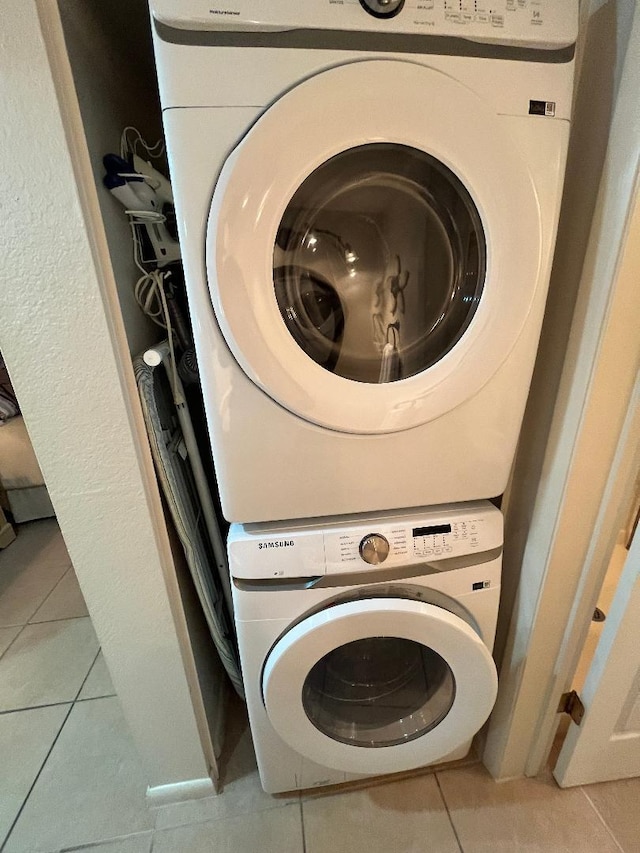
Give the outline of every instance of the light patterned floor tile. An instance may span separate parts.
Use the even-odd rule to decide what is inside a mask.
[[[73,568],[70,568],[50,594],[30,619],[30,623],[36,623],[88,616],[88,611]]]
[[[35,709],[0,715],[0,751],[2,770],[0,774],[0,847],[8,833],[60,729],[69,710],[69,706],[59,706]]]
[[[17,539],[12,545],[0,552],[0,628],[25,624],[51,592],[69,568],[71,563],[56,521],[51,519],[20,525]]]
[[[24,564],[40,561],[50,565],[58,565],[69,566],[71,561],[56,519],[48,518],[21,524],[16,527],[17,537],[10,547],[2,551],[2,555],[10,555],[12,559]]]
[[[218,796],[167,805],[157,809],[156,829],[224,818],[242,814],[255,813],[281,807],[298,802],[300,795],[284,796],[275,796],[265,793],[260,784],[253,747],[245,711],[240,700],[233,699],[229,706],[230,722],[226,735],[225,754],[222,761],[223,789]]]
[[[54,851],[119,837],[153,829],[153,818],[146,805],[146,779],[116,698],[105,698],[78,703],[73,708],[66,723],[8,840],[3,853],[36,853]]]
[[[75,847],[63,849],[60,853],[150,853],[153,837],[153,832],[148,832],[117,839],[95,845]]]
[[[512,853],[517,850],[533,853],[598,853],[620,853],[619,848],[580,789],[561,790],[548,775],[539,779],[522,779],[497,784],[480,764],[476,766],[442,772],[437,775],[456,832],[465,853]]]
[[[425,853],[428,849],[438,853],[458,853],[459,848],[434,776],[428,775],[383,785],[376,785],[364,790],[344,793],[307,800],[302,803],[306,853],[388,853],[395,851],[406,853]]]
[[[12,710],[75,700],[100,647],[89,618],[84,618],[26,626],[0,660],[0,711]]]
[[[20,627],[14,627],[10,628],[0,628],[0,657],[2,656],[23,628]]]
[[[620,845],[626,853],[640,853],[640,777],[631,779],[584,786],[583,791],[595,807],[609,828]]]
[[[304,846],[299,804],[295,803],[282,808],[209,822],[163,830],[157,830],[154,836],[153,853],[259,853],[303,853]]]
[[[115,695],[116,692],[110,677],[102,652],[100,652],[97,657],[86,680],[78,697],[81,700],[106,697]]]

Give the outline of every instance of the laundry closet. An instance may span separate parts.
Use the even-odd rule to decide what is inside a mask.
[[[598,66],[602,67],[602,44],[625,20],[624,7],[617,11],[602,3],[589,19],[583,10],[583,23],[590,19],[590,39],[579,43],[583,91],[578,87],[574,125],[576,135],[569,148],[566,189],[548,305],[530,403],[526,413],[520,446],[508,491],[505,550],[505,570],[496,651],[499,658],[504,651],[511,612],[520,580],[519,571],[534,503],[558,381],[595,200],[617,82],[616,75],[624,57],[624,49],[611,49],[607,75],[598,75]],[[132,256],[130,231],[121,209],[101,185],[103,155],[118,148],[123,128],[133,124],[150,144],[163,136],[147,5],[142,2],[89,3],[78,0],[59,0],[58,6],[92,168],[98,189],[97,196],[117,288],[120,308],[130,354],[134,356],[157,343],[162,333],[142,315],[133,297],[133,287],[138,275]],[[191,688],[206,716],[207,737],[214,757],[209,762],[216,777],[215,759],[223,749],[227,691],[226,678],[216,657],[178,542],[173,542],[174,567],[189,635],[181,638],[193,651],[195,668]],[[587,93],[597,84],[602,97],[593,99],[591,113],[587,107]],[[581,166],[586,161],[593,165],[585,174]],[[415,522],[414,528],[426,528],[428,524]]]

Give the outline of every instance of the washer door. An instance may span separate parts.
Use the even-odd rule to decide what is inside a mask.
[[[326,71],[297,86],[268,109],[226,161],[214,192],[207,233],[207,274],[216,316],[229,347],[248,377],[282,406],[313,423],[348,433],[379,433],[403,430],[437,418],[477,393],[502,364],[520,335],[539,282],[541,238],[538,204],[529,171],[495,111],[470,90],[441,72],[403,60],[360,61]]]
[[[345,602],[310,616],[286,633],[273,647],[263,668],[262,689],[267,715],[280,737],[300,754],[324,766],[352,773],[381,773],[396,772],[426,765],[441,759],[472,738],[489,716],[497,694],[497,671],[489,651],[475,631],[458,616],[428,603],[394,598],[380,598]]]

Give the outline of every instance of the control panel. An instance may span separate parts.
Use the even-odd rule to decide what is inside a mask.
[[[369,570],[373,564],[388,567],[438,561],[493,549],[502,545],[502,519],[495,517],[494,513],[486,511],[458,518],[454,514],[438,518],[414,518],[409,521],[380,523],[372,528],[359,527],[341,531],[325,531],[324,542],[326,567],[325,573]]]
[[[501,512],[487,501],[480,501],[412,514],[394,513],[367,516],[357,521],[328,521],[324,527],[318,522],[287,529],[279,525],[263,526],[232,525],[228,542],[231,574],[239,578],[297,578],[339,573],[344,574],[428,563],[443,562],[443,570],[448,559],[487,552],[503,546],[503,522]]]
[[[578,30],[578,0],[318,0],[302,2],[297,0],[231,0],[150,0],[151,11],[155,19],[171,27],[194,30],[283,31],[292,29],[366,31],[460,37],[481,42],[546,49],[568,47],[576,42]]]

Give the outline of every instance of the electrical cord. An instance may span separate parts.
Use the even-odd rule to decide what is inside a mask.
[[[157,270],[143,271],[143,275],[138,280],[134,288],[134,295],[138,304],[143,312],[157,325],[166,330],[169,349],[169,355],[173,380],[171,384],[176,405],[181,405],[185,402],[179,389],[177,362],[175,353],[174,336],[165,290],[165,284],[171,275],[171,271],[164,272]]]
[[[153,211],[126,209],[124,213],[128,216],[130,228],[132,233],[134,262],[140,271],[145,275],[148,271],[144,264],[149,262],[144,260],[142,253],[142,247],[139,234],[136,226],[143,226],[154,223],[163,223],[167,220],[163,214]]]
[[[166,222],[166,216],[156,211],[128,209],[124,211],[128,217],[133,239],[133,259],[136,266],[142,274],[134,286],[134,296],[143,313],[154,323],[167,331],[172,377],[172,389],[175,405],[184,405],[185,401],[179,389],[177,365],[174,342],[174,332],[168,307],[165,286],[171,276],[171,271],[150,270],[145,268],[139,234],[136,226]],[[149,157],[158,158],[164,155],[165,147],[163,139],[150,146],[146,143],[138,129],[132,126],[126,126],[122,132],[120,146],[120,156],[127,161],[129,153],[137,154],[138,145],[143,147]],[[154,189],[160,184],[142,173],[127,173],[123,172],[118,175],[123,178],[141,178]]]
[[[141,180],[147,184],[153,189],[156,190],[161,187],[161,182],[141,172],[118,172],[117,175],[122,178],[132,178],[137,180]]]
[[[177,363],[174,344],[174,335],[165,290],[165,284],[171,276],[171,271],[147,270],[143,267],[139,254],[139,240],[135,228],[135,222],[130,218],[130,226],[132,230],[134,251],[134,262],[142,274],[134,286],[134,296],[143,313],[153,322],[162,328],[166,329],[170,355],[170,360],[173,379],[172,386],[175,405],[182,405],[184,401],[179,390]],[[141,213],[147,214],[146,210],[142,212],[126,211],[130,214]]]
[[[160,138],[155,144],[150,146],[146,143],[138,129],[133,126],[126,126],[122,132],[120,146],[120,156],[126,160],[129,152],[136,154],[138,145],[142,146],[150,157],[157,159],[163,156],[165,149],[164,139]],[[135,134],[132,141],[129,138],[131,134]]]

